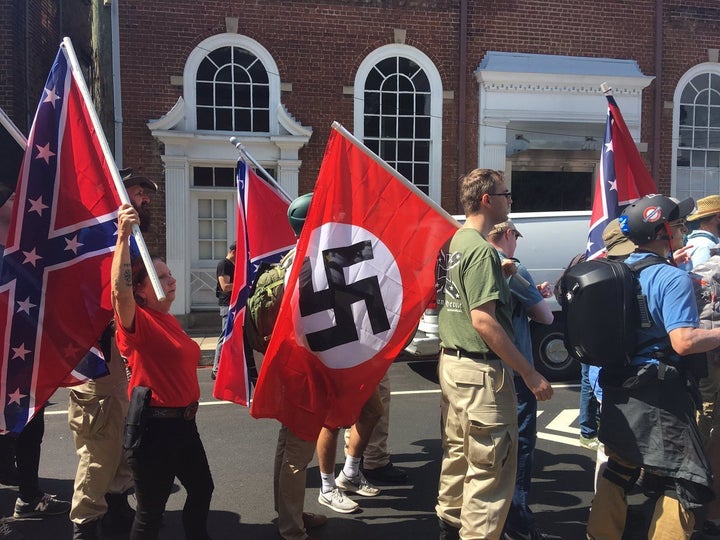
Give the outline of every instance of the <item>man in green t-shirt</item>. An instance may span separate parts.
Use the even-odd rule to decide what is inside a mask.
[[[442,395],[443,455],[437,508],[441,539],[468,538],[499,539],[513,495],[517,462],[517,404],[513,381],[513,369],[539,401],[552,397],[552,387],[534,368],[514,345],[510,306],[510,292],[503,270],[512,274],[516,267],[510,262],[503,268],[496,250],[484,239],[493,226],[507,220],[511,199],[501,172],[476,168],[460,180],[460,194],[466,221],[451,240],[446,261],[447,276],[440,300],[439,330],[442,349],[439,365],[439,376]]]

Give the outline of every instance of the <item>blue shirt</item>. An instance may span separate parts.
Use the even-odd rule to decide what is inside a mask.
[[[528,270],[522,264],[516,263],[517,271],[530,285],[525,286],[512,277],[508,280],[511,293],[511,300],[510,304],[512,312],[511,319],[515,335],[514,344],[532,366],[534,363],[532,352],[532,343],[529,319],[526,311],[544,300],[534,283],[533,279]],[[502,261],[507,258],[502,252],[498,251]]]
[[[658,264],[645,268],[640,274],[639,280],[642,292],[646,296],[649,310],[653,323],[651,327],[646,329],[641,328],[638,332],[637,343],[641,345],[653,339],[665,337],[671,331],[678,328],[699,328],[699,317],[691,279],[687,272],[669,264]],[[657,342],[641,347],[631,362],[632,365],[641,365],[659,362],[648,356],[647,352],[665,349],[670,345],[669,336]],[[653,255],[646,253],[633,253],[624,261],[629,264]],[[679,362],[679,356],[672,351],[667,362]]]

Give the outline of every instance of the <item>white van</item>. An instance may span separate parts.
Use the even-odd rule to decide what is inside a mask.
[[[525,265],[537,284],[548,280],[553,286],[571,259],[586,248],[591,211],[572,212],[547,212],[511,213],[510,217],[523,236],[518,242],[515,257]],[[574,379],[579,375],[579,365],[567,352],[563,344],[564,321],[561,309],[555,297],[544,300],[550,304],[556,320],[550,325],[542,325],[531,322],[533,352],[536,368],[551,381]],[[409,354],[421,356],[436,356],[439,352],[439,339],[437,323],[437,310],[432,306],[424,314],[414,338],[405,350]],[[464,221],[464,216],[454,216],[460,222]]]

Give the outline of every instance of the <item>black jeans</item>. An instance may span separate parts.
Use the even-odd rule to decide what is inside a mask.
[[[9,472],[14,469],[17,463],[18,479],[18,494],[25,502],[30,502],[43,493],[39,488],[39,466],[42,440],[44,435],[44,413],[45,409],[43,406],[17,437],[10,435],[0,436],[0,467]]]
[[[129,540],[157,539],[163,513],[176,476],[187,491],[187,496],[182,515],[183,526],[186,540],[208,540],[207,522],[211,498],[214,487],[205,451],[194,420],[174,419],[148,419],[138,449],[126,451],[127,460],[132,470],[137,500],[137,511]]]

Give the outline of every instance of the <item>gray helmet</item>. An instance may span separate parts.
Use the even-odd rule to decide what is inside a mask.
[[[288,217],[290,225],[295,233],[296,236],[299,237],[305,222],[313,194],[311,192],[298,197],[292,201],[288,209]]]
[[[695,209],[695,201],[691,197],[680,201],[661,195],[654,194],[646,196],[632,203],[626,207],[619,219],[621,232],[637,245],[644,245],[653,240],[666,223],[686,217]]]

